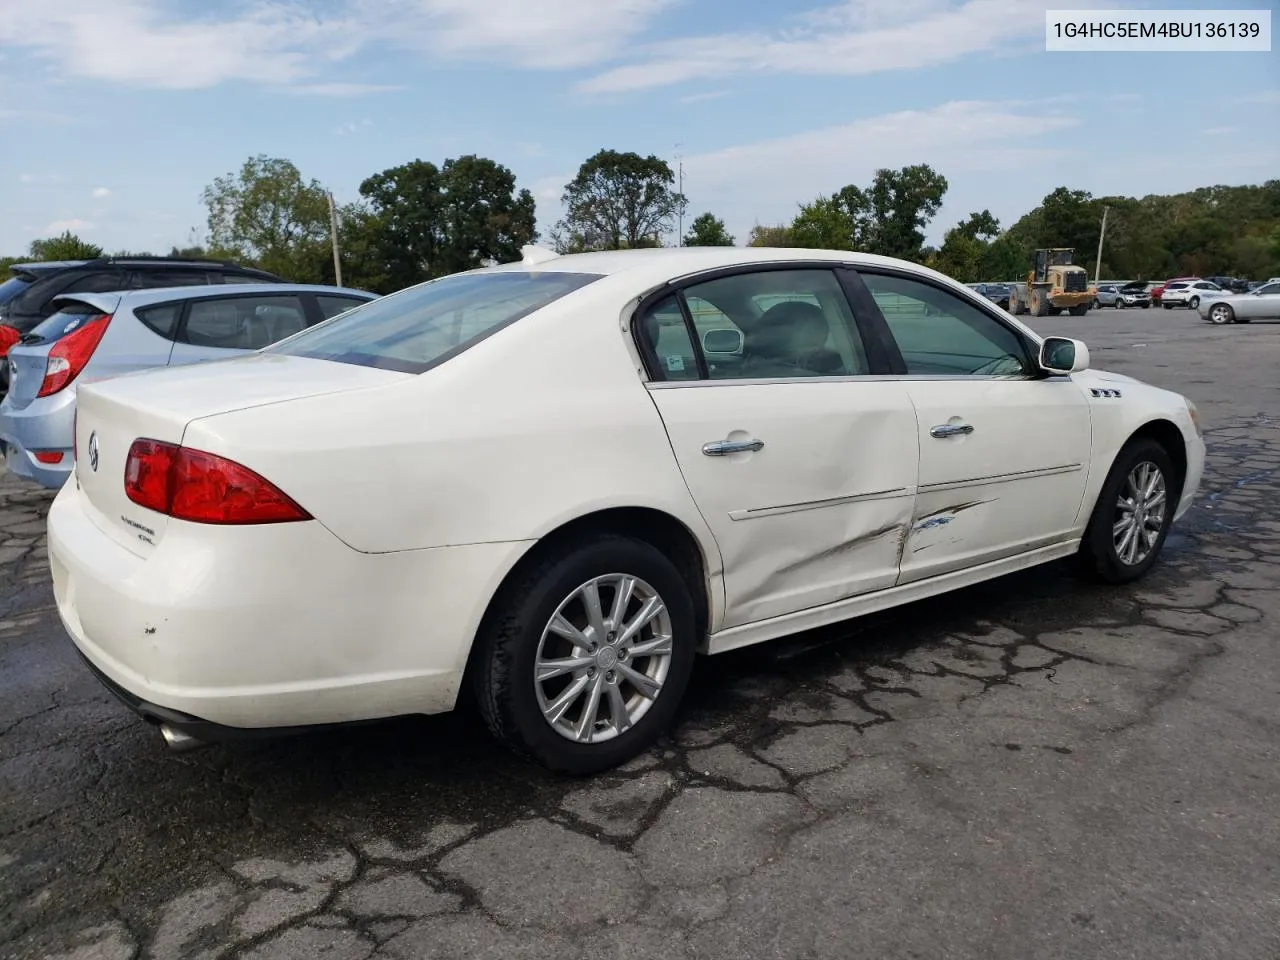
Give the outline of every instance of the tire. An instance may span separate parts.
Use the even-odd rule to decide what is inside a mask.
[[[1192,296],[1187,303],[1188,307],[1193,310],[1198,310],[1200,302],[1200,298],[1197,296]]]
[[[1223,325],[1238,322],[1230,305],[1221,302],[1210,307],[1208,318],[1209,322],[1218,325]]]
[[[1127,309],[1127,304],[1121,299],[1117,299],[1114,305],[1116,309]]]
[[[1165,310],[1173,310],[1173,305],[1162,301],[1162,305]]]
[[[1020,298],[1016,295],[1011,295],[1009,302],[1008,311],[1011,315],[1017,316],[1023,314],[1023,304]]]
[[[574,543],[536,563],[500,590],[479,632],[473,674],[477,704],[491,733],[511,750],[560,774],[585,775],[615,767],[644,751],[673,722],[692,670],[698,641],[693,599],[689,587],[674,564],[650,544],[628,537],[609,535]],[[577,628],[580,643],[595,636],[581,592],[593,584],[602,610],[600,624],[608,631],[616,577],[632,577],[637,583],[622,622],[635,618],[643,602],[657,597],[666,610],[637,634],[641,642],[651,641],[656,633],[670,634],[669,654],[617,659],[613,651],[624,649],[612,641],[596,642],[596,657],[549,627],[557,615]],[[535,683],[535,664],[541,659],[578,659],[580,668]],[[582,691],[568,698],[557,726],[543,711],[580,682]],[[645,697],[623,671],[660,680],[654,698]],[[613,714],[615,699],[611,686],[625,703],[630,725],[618,732]],[[599,691],[595,725],[584,725],[595,686]],[[587,741],[571,739],[573,726]]]
[[[1076,317],[1085,316],[1089,310],[1089,305],[1085,304],[1069,308],[1070,315]]]
[[[1048,302],[1046,297],[1039,291],[1032,291],[1030,294],[1029,311],[1032,316],[1041,317],[1046,316],[1048,312]]]
[[[1172,522],[1182,484],[1164,447],[1149,438],[1140,438],[1129,442],[1119,453],[1103,485],[1081,544],[1079,556],[1083,570],[1093,578],[1112,584],[1130,583],[1143,577],[1157,561]],[[1130,477],[1145,465],[1160,471],[1164,490],[1163,507],[1158,526],[1151,526],[1149,520],[1154,508],[1137,516],[1143,530],[1154,534],[1154,539],[1142,538],[1132,557],[1123,556],[1118,541],[1123,535],[1116,528],[1127,514],[1121,498],[1131,496]]]
[[[1144,309],[1149,309],[1149,308],[1151,304],[1149,302],[1145,302],[1141,304],[1141,308]]]

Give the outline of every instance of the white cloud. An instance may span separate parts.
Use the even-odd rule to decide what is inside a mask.
[[[1035,194],[1040,182],[1062,177],[1072,163],[1071,155],[1052,134],[1079,126],[1079,117],[1045,115],[1036,103],[955,100],[929,109],[897,112],[796,134],[684,157],[685,187],[695,214],[708,208],[724,218],[740,243],[744,243],[753,223],[791,222],[799,203],[836,191],[846,184],[868,184],[877,169],[925,162],[950,179],[947,206],[933,223],[946,226],[968,213],[967,204],[991,208],[997,216],[1017,216],[1031,207],[1054,183]],[[1032,194],[1027,197],[1003,188],[1012,173],[1034,171]],[[1024,132],[1032,128],[1044,134],[1043,147],[1027,147]]]
[[[233,80],[288,87],[307,95],[349,97],[400,89],[394,85],[330,80],[335,65],[366,49],[391,47],[427,53],[450,60],[474,60],[541,69],[558,69],[593,65],[614,56],[674,0],[491,0],[480,5],[470,0],[334,0],[322,5],[296,0],[244,0],[235,14],[184,13],[177,0],[64,0],[37,4],[0,0],[0,44],[29,49],[57,64],[66,75],[151,87],[178,89],[206,88]]]
[[[559,69],[594,65],[619,53],[628,41],[640,34],[658,14],[677,0],[487,0],[481,4],[472,0],[352,0],[354,6],[385,26],[380,35],[389,42],[434,53],[445,58],[482,60],[530,68]]]
[[[377,93],[401,91],[406,88],[401,85],[371,84],[344,82],[332,82],[328,83],[309,83],[293,85],[285,88],[286,92],[298,95],[307,95],[340,98],[348,98],[371,95]]]
[[[111,196],[111,190],[105,187],[97,187],[91,193],[92,198],[99,199],[106,198]]]
[[[730,91],[724,90],[710,91],[687,95],[679,98],[680,103],[687,104],[707,101],[719,99],[726,97]]]
[[[1265,90],[1241,96],[1235,99],[1235,102],[1240,104],[1263,105],[1280,105],[1280,89],[1272,89],[1270,90]]]
[[[1027,52],[1043,48],[1044,10],[1053,4],[1047,0],[914,0],[853,0],[799,17],[799,25],[775,33],[745,32],[682,38],[649,47],[641,61],[614,68],[579,83],[578,90],[589,93],[615,93],[652,88],[697,79],[717,78],[747,73],[782,73],[812,75],[858,75],[939,65],[979,54],[1001,54],[1012,50],[1014,41],[1025,40]],[[1040,37],[1039,46],[1028,41]]]
[[[45,232],[50,235],[62,233],[68,231],[75,233],[92,231],[96,226],[92,221],[76,218],[56,220],[45,226]]]
[[[367,118],[356,121],[349,121],[342,124],[337,127],[334,132],[341,136],[346,136],[355,134],[373,126],[373,121]]]

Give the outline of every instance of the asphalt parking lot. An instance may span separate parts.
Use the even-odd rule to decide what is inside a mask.
[[[1064,565],[1044,568],[840,628],[813,633],[703,663],[675,736],[621,772],[584,782],[557,779],[507,757],[469,716],[409,720],[301,738],[175,754],[96,684],[77,659],[53,612],[42,529],[49,496],[0,473],[0,951],[11,958],[254,957],[531,958],[1121,958],[1273,960],[1280,955],[1280,412],[1280,324],[1212,327],[1185,310],[1105,311],[1033,321],[1041,330],[1085,339],[1097,365],[1177,389],[1195,398],[1209,428],[1209,466],[1197,505],[1171,535],[1163,562],[1142,585],[1118,589],[1084,585]]]

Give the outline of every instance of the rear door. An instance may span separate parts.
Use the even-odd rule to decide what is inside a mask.
[[[170,365],[177,365],[229,358],[264,348],[309,326],[307,312],[299,294],[242,294],[227,296],[212,296],[188,301],[170,357]]]
[[[1083,391],[1068,377],[1040,377],[1027,339],[998,315],[925,278],[895,272],[858,269],[870,297],[873,321],[884,324],[899,355],[892,358],[917,413],[920,465],[914,517],[902,559],[902,584],[1000,559],[1068,539],[1076,523],[1084,493],[1092,440],[1090,407]]]
[[[901,546],[912,515],[918,459],[915,415],[903,384],[870,376],[881,368],[883,352],[876,344],[866,344],[854,322],[837,272],[829,266],[770,268],[757,266],[691,285],[645,308],[636,321],[652,378],[649,387],[690,492],[716,538],[723,560],[727,627],[777,617],[893,586],[898,576]],[[708,354],[707,341],[723,350]]]

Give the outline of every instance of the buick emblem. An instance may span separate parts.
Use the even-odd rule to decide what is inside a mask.
[[[95,430],[90,436],[87,449],[88,451],[89,464],[94,473],[98,469],[99,455],[98,442]]]

